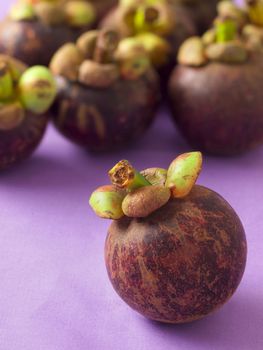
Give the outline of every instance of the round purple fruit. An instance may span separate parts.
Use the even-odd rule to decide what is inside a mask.
[[[261,99],[261,91],[263,75],[263,65],[261,43],[263,30],[250,23],[246,24],[246,14],[232,4],[232,9],[226,17],[224,6],[220,7],[219,17],[215,20],[215,26],[201,37],[192,37],[183,44],[178,55],[179,64],[172,74],[169,86],[170,104],[173,116],[176,123],[188,142],[195,148],[214,155],[234,155],[242,153],[263,144],[263,107]],[[254,31],[261,33],[255,36]],[[224,5],[230,2],[223,1]]]
[[[152,122],[159,102],[159,79],[151,66],[148,58],[144,51],[139,50],[134,53],[116,55],[118,40],[116,32],[106,31],[91,31],[84,34],[79,38],[76,44],[66,44],[56,53],[51,62],[50,68],[57,77],[58,85],[58,96],[53,108],[54,122],[59,131],[72,141],[90,150],[97,151],[106,151],[113,148],[117,148],[139,137]]]
[[[0,55],[0,170],[8,167],[29,156],[33,152],[40,142],[45,131],[48,121],[48,116],[47,112],[55,97],[56,93],[56,86],[55,81],[49,70],[45,67],[41,66],[32,67],[28,69],[22,62],[8,56]]]
[[[95,10],[89,2],[82,0],[59,1],[27,0],[24,2],[19,2],[13,6],[5,20],[0,23],[0,52],[15,57],[31,66],[37,64],[48,65],[52,56],[59,47],[65,43],[74,41],[83,32],[91,28],[96,18]]]
[[[217,310],[231,298],[241,281],[246,263],[247,248],[245,233],[239,218],[233,209],[220,195],[209,189],[195,184],[196,180],[201,169],[202,157],[198,151],[181,155],[172,162],[168,169],[151,168],[139,173],[126,161],[121,161],[110,171],[111,185],[98,188],[91,196],[90,204],[98,216],[115,220],[110,226],[105,246],[105,260],[109,278],[114,288],[121,298],[133,309],[150,319],[167,323],[184,323],[197,320]]]

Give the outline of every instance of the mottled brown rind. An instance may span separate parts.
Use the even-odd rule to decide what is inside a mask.
[[[58,79],[59,90],[57,99],[52,109],[53,118],[56,126],[60,132],[72,141],[93,151],[107,151],[122,146],[139,137],[148,127],[154,119],[159,100],[159,87],[157,75],[152,71],[150,71],[146,74],[135,80],[131,80],[119,79],[107,88],[97,88],[85,86],[79,83],[70,82],[62,78]]]
[[[48,114],[38,115],[31,113],[33,112],[25,111],[26,115],[23,122],[17,127],[10,130],[0,130],[0,170],[7,168],[16,163],[24,159],[29,157],[34,151],[37,147],[42,139],[48,122]]]
[[[204,152],[216,155],[236,155],[257,147],[263,143],[263,111],[262,96],[263,66],[262,54],[251,54],[248,61],[243,64],[238,64],[210,63],[203,67],[198,68],[194,68],[186,66],[177,66],[171,76],[169,86],[170,104],[173,116],[176,123],[188,142],[195,148]]]
[[[64,44],[68,42],[73,42],[86,30],[90,29],[90,26],[79,29],[75,29],[68,27],[65,25],[49,26],[44,24],[39,21],[14,21],[7,19],[0,23],[0,52],[14,57],[31,66],[39,64],[42,65],[48,65],[54,53]]]
[[[168,204],[146,218],[142,219],[131,219],[126,217],[111,224],[106,241],[105,250],[105,260],[109,277],[116,291],[127,304],[146,317],[155,320],[168,323],[183,323],[192,321],[202,318],[220,307],[233,295],[241,280],[245,268],[247,249],[244,230],[238,216],[226,201],[216,193],[204,187],[196,186],[184,200],[170,200]]]

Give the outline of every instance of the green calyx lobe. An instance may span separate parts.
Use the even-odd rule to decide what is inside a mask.
[[[30,111],[36,114],[41,114],[46,112],[55,98],[56,92],[56,87],[54,79],[47,67],[37,66],[29,68],[20,61],[6,55],[0,55],[0,130],[7,131],[18,127],[26,117],[26,111]]]
[[[55,98],[57,91],[55,80],[49,69],[43,66],[35,66],[26,70],[22,75],[19,81],[18,86],[19,97],[21,102],[26,109],[34,113],[39,114],[45,113],[49,108],[53,102]]]
[[[25,111],[18,99],[17,88],[17,83],[23,73],[26,69],[26,66],[19,61],[10,57],[6,55],[1,54],[0,57],[0,129],[2,132],[11,130],[17,127],[21,124],[25,117]]]
[[[120,190],[115,187],[111,185],[106,185],[108,186],[103,186],[94,191],[91,196],[89,201],[90,205],[98,216],[102,218],[111,219],[117,220],[124,216],[122,208],[122,202],[125,196],[125,192]]]
[[[111,219],[118,219],[125,215],[134,218],[146,217],[166,204],[171,198],[178,199],[186,197],[194,186],[202,167],[202,154],[199,152],[189,152],[181,155],[174,160],[167,169],[161,168],[151,168],[138,172],[126,159],[119,162],[109,171],[109,175],[112,185],[101,187],[94,192],[90,198],[90,204],[95,213],[101,217]]]

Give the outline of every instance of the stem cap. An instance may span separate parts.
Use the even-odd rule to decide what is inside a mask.
[[[159,185],[155,185],[149,186],[139,188],[130,193],[127,194],[122,203],[122,209],[125,215],[129,217],[139,218],[146,217],[152,213],[166,204],[169,200],[171,196],[170,190],[166,187]]]
[[[78,78],[78,72],[80,64],[83,62],[84,58],[83,54],[80,51],[73,43],[67,43],[62,46],[54,55],[50,63],[50,68],[53,74],[62,76],[72,81],[76,81]]]

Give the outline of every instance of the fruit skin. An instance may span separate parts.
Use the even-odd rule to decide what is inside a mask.
[[[219,308],[233,295],[241,280],[245,268],[247,251],[245,233],[241,223],[237,215],[228,203],[219,195],[211,190],[201,186],[195,186],[189,195],[181,200],[171,200],[163,207],[146,218],[140,219],[123,218],[112,223],[109,230],[105,246],[105,260],[108,274],[112,284],[116,291],[127,304],[147,318],[167,323],[186,323],[202,318]]]
[[[203,33],[212,23],[212,22],[216,16],[216,8],[218,1],[219,0],[198,0],[194,1],[188,1],[188,5],[186,0],[183,4],[183,6],[188,13],[188,15],[193,21],[196,25],[199,31],[199,33]],[[178,0],[169,0],[173,3],[178,3]],[[179,0],[179,2],[182,2],[182,1]]]
[[[216,155],[227,156],[239,154],[254,148],[263,143],[263,114],[262,93],[261,95],[263,74],[262,54],[251,54],[248,61],[243,64],[236,64],[210,63],[203,67],[193,68],[186,66],[178,66],[172,73],[169,84],[170,107],[175,121],[177,125],[187,140],[194,148],[210,154]]]
[[[92,3],[95,8],[97,13],[98,19],[102,19],[116,4],[117,6],[118,0],[91,0],[90,2]]]
[[[60,76],[58,79],[58,96],[51,110],[53,115],[54,122],[59,131],[73,142],[83,146],[88,149],[94,151],[108,151],[111,149],[120,147],[133,140],[138,138],[152,122],[155,116],[159,101],[159,88],[158,79],[155,73],[151,70],[136,80],[119,79],[107,88],[97,88],[85,86],[76,82],[70,82]]]
[[[0,130],[0,170],[7,168],[16,163],[24,159],[29,157],[37,147],[42,139],[48,123],[48,114],[37,115],[29,111],[25,111],[26,115],[22,123],[18,126],[10,130]]]
[[[48,65],[54,53],[64,44],[68,42],[73,42],[84,32],[90,28],[90,26],[79,29],[71,28],[65,25],[50,26],[42,24],[39,20],[27,21],[14,21],[7,19],[0,23],[0,52],[14,57],[31,66],[36,65]]]

